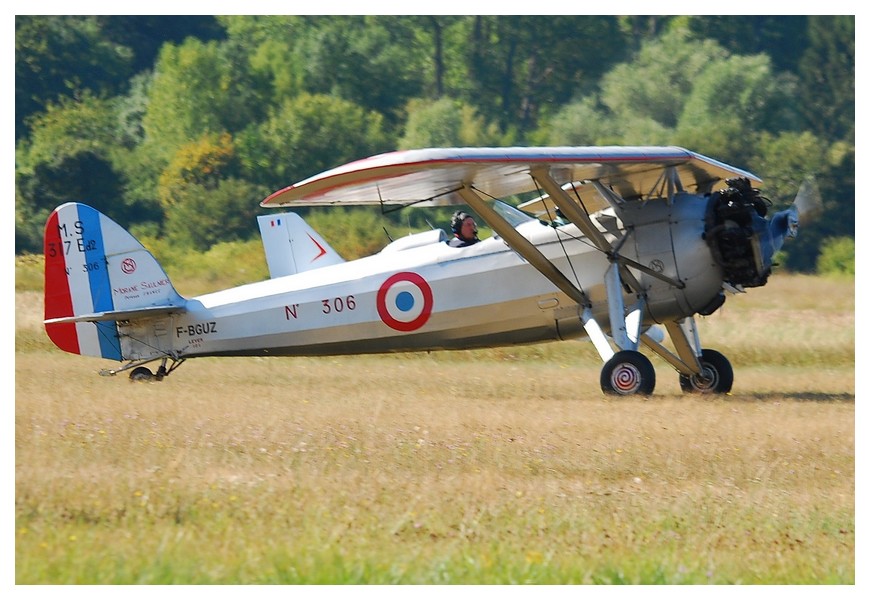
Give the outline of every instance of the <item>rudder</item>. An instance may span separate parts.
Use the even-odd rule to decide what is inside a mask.
[[[115,222],[89,206],[78,203],[67,203],[55,209],[46,223],[44,240],[45,274],[45,325],[48,336],[59,348],[71,353],[123,360],[116,321],[104,315],[139,309],[167,306],[183,306],[184,300],[175,290],[165,272],[153,256],[128,232]]]
[[[277,278],[344,262],[343,258],[312,228],[297,214],[289,212],[280,214],[258,216],[258,222],[271,279]]]

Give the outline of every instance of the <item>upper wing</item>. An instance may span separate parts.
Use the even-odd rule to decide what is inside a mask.
[[[265,207],[316,205],[351,205],[374,204],[408,205],[426,202],[431,205],[465,204],[458,191],[465,186],[471,186],[489,197],[499,198],[539,190],[531,171],[545,168],[559,184],[597,182],[625,199],[646,198],[667,183],[663,174],[668,170],[683,189],[702,193],[724,186],[724,180],[733,177],[746,177],[757,184],[762,181],[752,174],[679,147],[518,147],[496,148],[438,148],[391,152],[346,164],[275,192],[260,204]]]

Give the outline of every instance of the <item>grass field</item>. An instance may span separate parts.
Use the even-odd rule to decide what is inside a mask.
[[[96,375],[107,362],[55,352],[41,331],[41,298],[37,292],[16,293],[15,420],[15,579],[17,584],[269,584],[479,584],[502,583],[569,584],[855,584],[855,281],[778,275],[764,288],[730,299],[718,313],[700,321],[702,341],[728,355],[736,369],[733,394],[714,398],[682,395],[674,371],[655,358],[659,385],[649,399],[606,399],[598,387],[600,363],[587,343],[565,343],[470,352],[308,359],[196,359],[162,382],[145,384]]]

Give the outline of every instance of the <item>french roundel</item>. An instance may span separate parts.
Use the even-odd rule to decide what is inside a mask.
[[[433,306],[433,298],[432,291],[428,283],[418,274],[411,272],[402,272],[393,275],[386,280],[378,290],[376,303],[379,316],[385,324],[396,330],[406,332],[413,331],[423,326],[428,320],[431,314]]]

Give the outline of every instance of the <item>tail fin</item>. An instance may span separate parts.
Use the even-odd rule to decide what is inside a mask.
[[[89,206],[78,203],[67,203],[55,209],[46,223],[44,241],[45,269],[45,325],[48,336],[61,349],[71,353],[123,360],[116,322],[159,312],[183,312],[185,301],[175,290],[165,272],[153,256],[129,233],[118,224]]]
[[[258,216],[258,221],[271,279],[344,262],[343,258],[312,228],[296,213],[283,213],[279,214]]]

